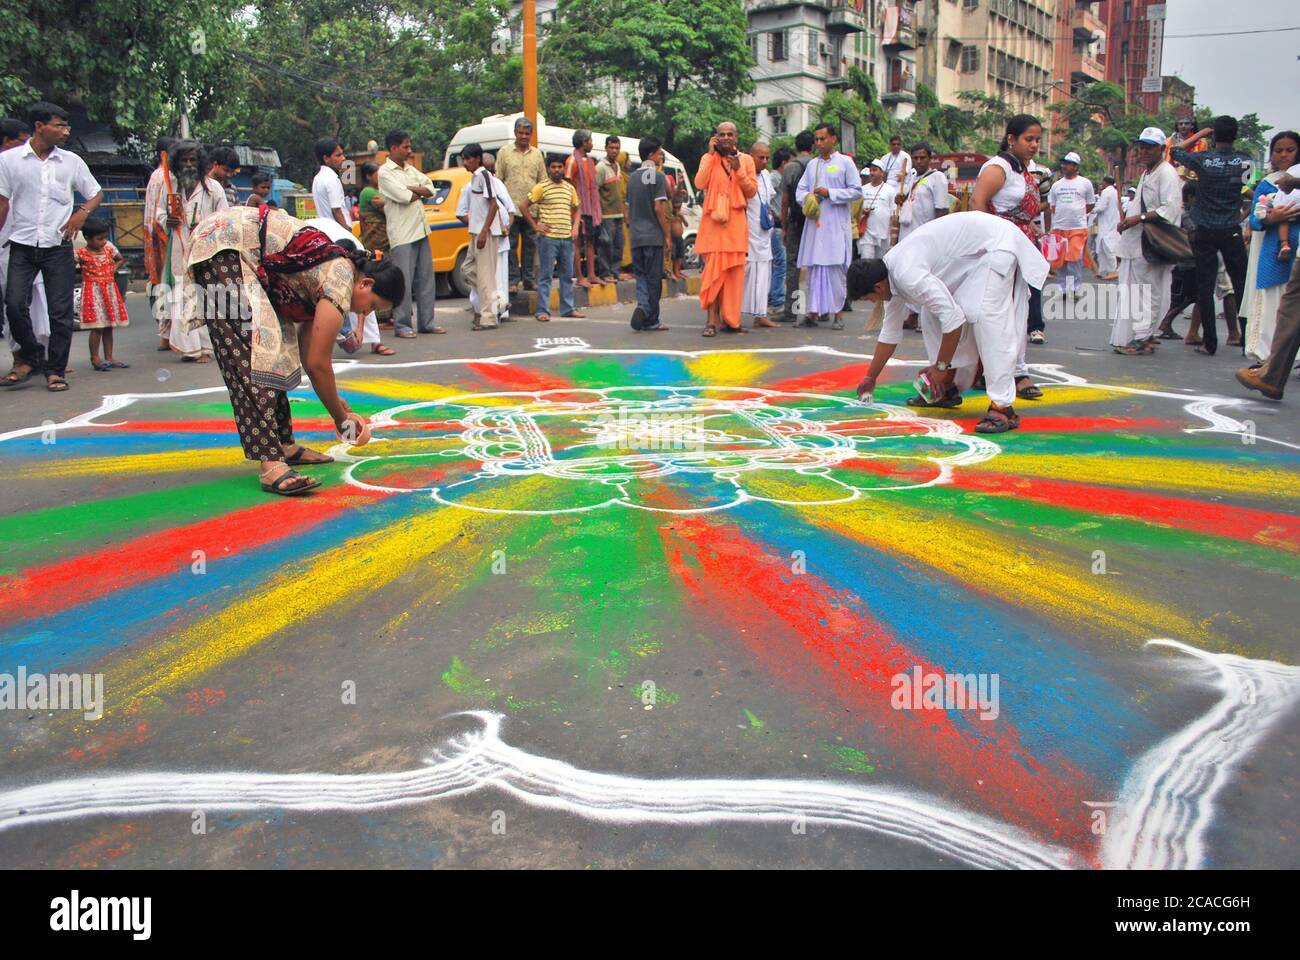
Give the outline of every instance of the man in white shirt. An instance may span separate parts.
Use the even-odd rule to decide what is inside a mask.
[[[318,217],[332,219],[349,231],[352,224],[351,214],[339,173],[346,159],[343,150],[337,141],[331,138],[321,138],[314,143],[314,152],[320,165],[312,183],[312,195]]]
[[[1064,241],[1057,265],[1061,272],[1062,286],[1068,296],[1074,296],[1083,281],[1082,267],[1087,241],[1088,218],[1096,205],[1096,196],[1092,182],[1078,173],[1081,159],[1077,153],[1069,152],[1062,160],[1063,176],[1055,182],[1049,190],[1048,200],[1051,210],[1053,231],[1063,237]]]
[[[948,180],[942,170],[930,170],[931,147],[924,142],[913,146],[911,156],[919,172],[899,212],[899,237],[900,241],[925,224],[948,213]]]
[[[319,169],[312,182],[312,195],[318,218],[330,219],[344,229],[349,236],[353,236],[351,211],[339,173],[346,159],[344,152],[338,142],[331,138],[321,138],[314,143],[314,152],[320,164]],[[382,345],[376,314],[372,311],[362,319],[362,344],[370,346],[373,353],[386,356],[394,355],[395,351]],[[357,319],[355,315],[350,313],[346,319],[348,326],[355,326]]]
[[[0,324],[3,328],[12,354],[18,355],[19,345],[8,324],[4,324],[5,310],[3,293],[7,280],[9,256],[8,240],[12,232],[13,217],[0,230]],[[50,332],[48,313],[45,299],[43,278],[38,273],[33,284],[30,308],[31,325],[36,338],[43,344],[47,344]],[[32,129],[25,122],[14,118],[5,118],[0,121],[0,153],[25,145],[30,137]]]
[[[751,147],[750,154],[754,162],[757,188],[755,194],[747,200],[746,211],[748,227],[748,240],[741,313],[752,317],[752,325],[756,327],[774,327],[778,325],[767,318],[772,268],[772,232],[775,226],[771,216],[775,201],[775,191],[768,165],[771,151],[767,143],[758,142]],[[762,226],[764,206],[767,210],[767,227]]]
[[[464,276],[471,288],[470,303],[476,314],[471,329],[476,331],[495,328],[501,319],[509,319],[509,285],[508,238],[515,209],[505,184],[482,166],[483,151],[479,143],[469,143],[460,152],[462,162],[472,179],[461,192],[456,215],[469,229],[470,241],[463,267]]]
[[[864,213],[867,219],[866,231],[859,241],[859,254],[862,259],[882,258],[890,247],[890,231],[895,199],[897,191],[893,185],[885,181],[883,168],[880,160],[872,160],[863,172],[869,179],[862,186]]]
[[[912,158],[906,151],[902,150],[902,138],[896,135],[890,139],[890,152],[881,157],[880,161],[886,182],[894,186],[896,193],[906,194],[906,190],[913,167]]]
[[[1103,180],[1103,186],[1093,211],[1093,216],[1097,230],[1096,242],[1098,278],[1106,282],[1116,280],[1118,276],[1118,264],[1116,252],[1119,239],[1118,227],[1121,217],[1118,191],[1113,177],[1107,175]]]
[[[1149,263],[1142,253],[1142,225],[1149,218],[1159,217],[1169,223],[1179,223],[1182,213],[1182,182],[1173,166],[1164,159],[1166,137],[1158,127],[1147,127],[1136,140],[1139,158],[1144,170],[1136,189],[1136,198],[1118,227],[1120,235],[1117,252],[1121,260],[1119,278],[1120,295],[1110,341],[1116,352],[1127,356],[1154,353],[1155,323],[1166,315],[1169,307],[1174,263]]]
[[[903,323],[910,311],[920,313],[931,363],[922,373],[932,386],[919,405],[956,405],[951,396],[969,382],[955,383],[957,367],[973,378],[975,358],[969,349],[972,344],[982,362],[990,407],[984,419],[974,428],[981,433],[999,433],[1016,428],[1020,421],[1012,406],[1016,395],[1015,370],[1027,329],[1029,288],[1041,289],[1049,269],[1040,252],[1012,222],[988,213],[975,211],[938,219],[915,230],[881,259],[858,261],[850,268],[849,297],[886,303],[885,318],[871,366],[857,392],[870,395],[877,379],[902,336]],[[963,345],[963,332],[968,326],[970,339]]]
[[[428,228],[422,200],[433,197],[432,181],[408,162],[413,150],[409,133],[394,129],[385,134],[385,146],[389,154],[378,175],[379,189],[385,201],[383,209],[390,246],[390,257],[402,271],[407,283],[407,295],[392,314],[398,338],[414,338],[417,330],[422,333],[445,334],[446,330],[434,323],[436,284],[428,238]]]
[[[28,143],[0,154],[0,230],[12,220],[9,247],[10,255],[6,310],[10,330],[19,347],[11,372],[0,380],[0,387],[23,383],[35,373],[44,373],[50,392],[67,391],[66,369],[74,326],[73,289],[76,283],[72,239],[102,200],[102,190],[81,158],[60,148],[71,132],[66,110],[42,101],[28,111],[33,133]],[[44,348],[33,332],[30,310],[33,283],[37,274],[44,278],[50,318],[50,340]],[[82,205],[73,210],[74,191],[86,199]]]

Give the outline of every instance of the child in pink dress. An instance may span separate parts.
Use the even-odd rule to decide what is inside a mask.
[[[89,352],[92,365],[96,371],[102,372],[130,367],[127,363],[115,361],[113,355],[113,328],[127,326],[129,321],[126,307],[114,277],[117,267],[123,260],[122,255],[108,239],[109,227],[106,221],[95,218],[87,221],[82,232],[88,244],[75,252],[82,273],[81,328],[90,330]],[[103,362],[99,357],[101,345],[103,349]]]

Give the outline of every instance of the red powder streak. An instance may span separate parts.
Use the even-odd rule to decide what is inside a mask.
[[[68,606],[85,603],[128,586],[185,569],[193,563],[193,551],[202,550],[213,560],[244,552],[303,531],[364,502],[376,500],[386,495],[347,487],[333,487],[302,498],[283,498],[198,522],[147,535],[97,551],[25,570],[0,582],[0,623],[50,615]]]
[[[685,518],[659,530],[669,566],[709,619],[721,618],[770,674],[819,698],[829,696],[840,707],[827,713],[859,734],[864,726],[885,741],[916,776],[949,784],[960,803],[973,794],[999,816],[1059,843],[1090,853],[1096,846],[1081,803],[1100,788],[1058,756],[1045,763],[1029,755],[1015,728],[1004,719],[975,721],[981,736],[957,726],[945,710],[895,710],[891,705],[891,679],[920,665],[925,673],[946,673],[941,666],[924,661],[868,614],[860,598],[847,591],[837,590],[813,575],[789,575],[783,563],[731,525],[721,526],[703,518]],[[847,721],[840,709],[847,706],[851,712]]]
[[[236,434],[233,418],[211,418],[213,419],[137,421],[103,427],[113,432],[136,433],[159,433],[163,434],[194,433],[228,434],[234,442]],[[334,432],[333,422],[327,418],[294,419],[294,430],[301,432]]]
[[[764,385],[765,389],[787,392],[832,393],[853,389],[859,384],[870,368],[870,362],[864,362],[826,371],[822,371]],[[881,381],[886,379],[883,375]]]
[[[517,391],[540,391],[572,388],[573,384],[565,378],[550,374],[529,370],[507,363],[476,363],[467,364],[473,370],[494,386]]]
[[[949,486],[959,490],[1010,497],[1056,507],[1083,511],[1091,514],[1137,520],[1193,532],[1300,553],[1300,518],[1276,512],[1068,481],[999,473],[963,471],[958,468]],[[933,470],[920,471],[895,466],[884,460],[850,460],[843,463],[844,468],[926,481],[934,476]]]

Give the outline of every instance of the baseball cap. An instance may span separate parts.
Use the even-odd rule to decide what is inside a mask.
[[[1157,127],[1146,127],[1137,138],[1135,142],[1153,145],[1164,146],[1166,142],[1166,136],[1162,130]]]
[[[1075,152],[1071,151],[1064,156],[1062,162],[1068,163],[1081,164],[1081,157]]]
[[[864,175],[869,175],[871,167],[874,167],[883,170],[884,168],[879,159],[873,159],[868,162],[867,166],[863,167],[860,172]]]

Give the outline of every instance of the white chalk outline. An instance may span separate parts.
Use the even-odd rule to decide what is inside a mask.
[[[367,456],[342,443],[330,449],[331,456],[348,463],[342,479],[359,489],[394,494],[427,493],[436,503],[478,512],[515,515],[555,515],[586,512],[616,506],[659,513],[696,514],[727,510],[747,502],[765,502],[790,507],[821,506],[851,502],[873,492],[892,492],[949,483],[955,467],[979,464],[997,455],[1002,448],[985,438],[964,433],[955,422],[918,416],[910,408],[814,393],[778,391],[760,387],[635,385],[603,388],[570,388],[463,395],[454,398],[407,403],[378,412],[372,422],[377,431],[388,425],[405,426],[420,422],[396,418],[423,410],[433,419],[459,422],[463,449],[425,453]],[[808,429],[796,435],[834,440],[834,444],[820,451],[783,442],[801,462],[780,462],[770,450],[730,451],[726,455],[744,457],[744,463],[713,464],[696,452],[660,451],[605,456],[600,459],[623,471],[620,476],[578,477],[571,462],[555,460],[536,417],[612,414],[616,420],[626,413],[659,412],[675,415],[695,410],[704,405],[754,422],[759,414],[772,413]],[[466,488],[538,474],[579,484],[607,486],[619,492],[596,503],[554,509],[500,508],[464,503],[452,495]],[[445,487],[394,487],[357,478],[356,469],[386,460],[436,460],[453,453],[480,463],[471,476]],[[649,477],[664,479],[677,473],[711,474],[724,490],[729,483],[735,492],[730,500],[701,507],[668,508],[638,502],[629,495],[628,483]],[[879,459],[923,461],[935,467],[936,475],[922,482],[874,486],[850,485],[830,475],[828,471],[848,458]],[[820,477],[844,492],[830,498],[793,500],[755,495],[743,487],[744,474],[760,470]],[[830,407],[843,411],[849,421],[880,413],[886,417],[869,420],[871,436],[853,437],[826,432],[826,421],[806,419],[790,400],[816,401],[818,414]],[[962,448],[947,456],[872,453],[870,445],[880,439],[932,440]],[[501,427],[484,427],[485,421],[514,421],[516,435],[511,443],[499,435]],[[439,416],[439,408],[466,407],[470,412],[460,416]],[[880,426],[899,425],[899,433],[876,433]],[[595,399],[585,405],[574,399],[584,394]],[[636,464],[653,464],[649,470],[636,472]],[[719,397],[720,392],[742,395],[735,399]],[[657,401],[645,397],[656,392],[664,395]],[[509,456],[498,454],[502,446],[510,447]],[[517,401],[512,405],[499,404],[502,398]]]
[[[723,822],[762,824],[810,823],[863,830],[915,843],[976,868],[1056,869],[1092,867],[1080,853],[1036,839],[1023,830],[918,791],[831,781],[771,779],[656,779],[590,771],[508,745],[500,736],[504,716],[486,711],[467,711],[482,727],[445,740],[418,769],[375,774],[141,773],[91,776],[28,786],[0,793],[0,830],[98,816],[135,816],[161,812],[290,810],[308,812],[381,810],[448,799],[492,788],[501,790],[529,806],[602,823],[694,826]],[[1157,639],[1147,643],[1193,657],[1222,696],[1206,714],[1147,751],[1130,770],[1122,789],[1114,826],[1101,841],[1101,866],[1108,868],[1197,868],[1205,865],[1205,835],[1229,775],[1300,698],[1300,668],[1227,654],[1213,654],[1173,640]]]

